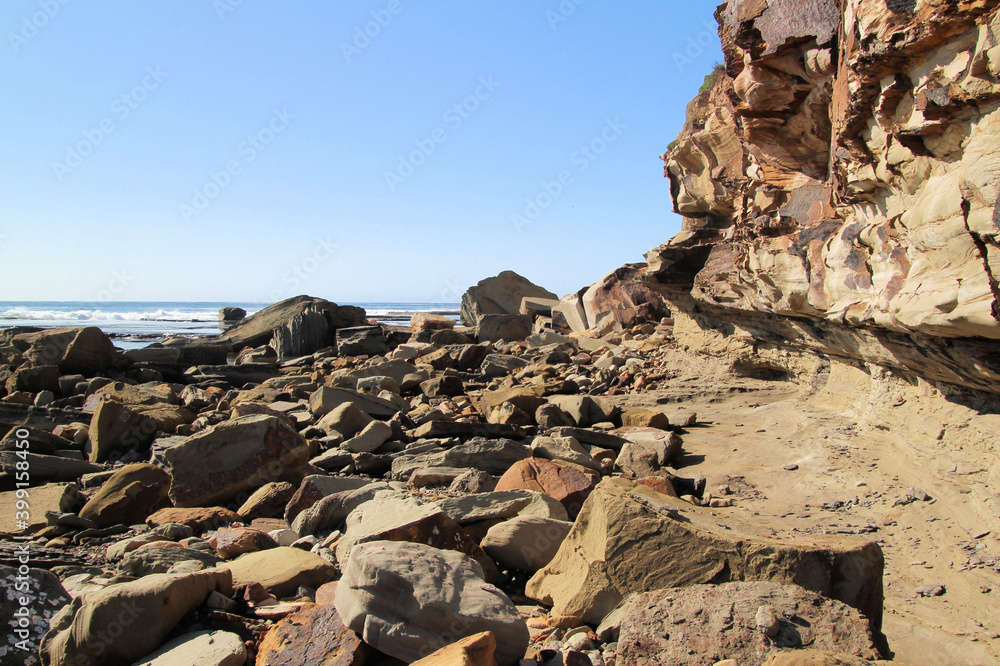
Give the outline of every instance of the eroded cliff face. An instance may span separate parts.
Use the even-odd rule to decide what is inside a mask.
[[[874,363],[939,384],[1000,392],[1000,125],[1000,0],[732,0],[716,10],[726,63],[709,89],[689,104],[686,127],[664,158],[676,212],[685,216],[682,233],[648,254],[650,284],[668,298],[679,312],[678,329],[736,331],[756,346],[806,349],[863,363]]]

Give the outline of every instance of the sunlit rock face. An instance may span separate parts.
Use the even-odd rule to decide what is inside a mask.
[[[720,5],[717,14],[725,59],[708,88],[689,104],[685,129],[663,157],[676,213],[685,216],[682,232],[648,254],[650,284],[670,299],[693,329],[718,328],[724,320],[755,339],[883,365],[934,381],[1000,392],[1000,309],[997,279],[1000,269],[1000,43],[1000,0],[941,2],[916,0],[736,0]]]

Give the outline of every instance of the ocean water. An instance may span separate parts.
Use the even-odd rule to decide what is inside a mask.
[[[97,326],[115,340],[116,345],[123,348],[136,348],[177,335],[194,336],[216,335],[222,332],[218,322],[218,311],[223,307],[240,307],[247,311],[248,316],[269,305],[265,303],[223,302],[141,302],[119,301],[94,302],[76,301],[0,301],[0,329],[16,326],[33,326],[47,328]],[[406,326],[414,312],[433,312],[459,320],[459,303],[415,303],[399,302],[379,303],[349,302],[340,305],[356,305],[365,309],[368,317],[382,323]]]

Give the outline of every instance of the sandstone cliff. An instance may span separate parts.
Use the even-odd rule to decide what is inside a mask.
[[[732,0],[716,10],[725,59],[708,89],[689,104],[685,129],[663,157],[676,213],[685,216],[682,232],[647,255],[649,284],[666,296],[677,311],[677,339],[744,341],[760,367],[789,350],[808,350],[861,367],[870,363],[951,392],[957,387],[1000,393],[1000,210],[1000,0]]]

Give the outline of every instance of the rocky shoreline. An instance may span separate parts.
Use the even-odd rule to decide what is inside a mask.
[[[886,647],[881,636],[883,555],[878,545],[859,537],[775,535],[767,526],[727,515],[738,496],[683,471],[684,436],[699,417],[681,408],[628,408],[627,398],[656,391],[673,373],[663,356],[675,347],[670,320],[648,305],[659,301],[627,276],[639,272],[634,266],[584,291],[597,328],[575,333],[560,317],[565,304],[544,298],[512,272],[481,282],[465,299],[479,325],[464,329],[442,315],[416,314],[407,328],[367,324],[363,311],[304,296],[282,302],[241,321],[217,339],[182,340],[121,352],[98,329],[3,331],[6,394],[0,407],[6,433],[0,446],[4,580],[16,581],[19,545],[30,551],[30,642],[38,650],[25,662],[12,634],[0,663],[361,663],[578,664],[713,663],[730,657],[745,665],[806,647],[875,660]],[[15,523],[18,461],[30,473],[30,524],[23,530]],[[703,615],[666,645],[658,627],[666,613],[681,623]],[[728,625],[713,618],[729,607]]]

